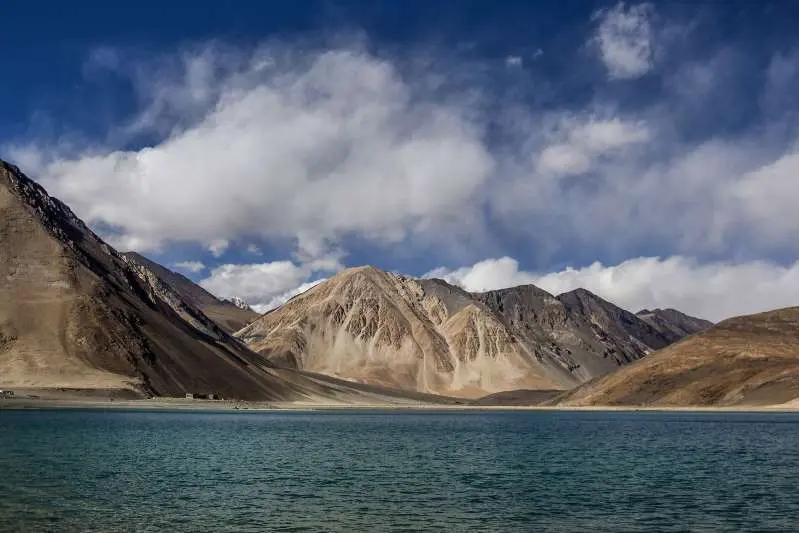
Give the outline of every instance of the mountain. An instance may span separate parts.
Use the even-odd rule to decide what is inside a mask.
[[[183,301],[197,308],[226,331],[231,333],[240,329],[260,315],[251,309],[241,299],[229,300],[219,299],[201,287],[185,276],[170,270],[158,264],[135,252],[128,252],[123,254],[124,258],[130,262],[140,265],[156,275],[162,281],[171,287]]]
[[[670,341],[648,324],[626,311],[583,289],[562,294],[556,297],[532,285],[526,285],[483,293],[474,295],[507,322],[514,331],[531,346],[539,350],[548,346],[556,352],[576,378],[583,381],[616,369],[620,366],[631,362],[654,350],[665,347]]]
[[[703,332],[695,334],[680,341],[614,373],[586,384],[558,398],[557,402],[566,405],[757,405],[783,403],[799,398],[799,306],[769,312],[728,319]]]
[[[584,290],[555,297],[531,285],[473,295],[440,279],[419,280],[367,267],[348,269],[264,315],[236,333],[243,342],[278,366],[303,369],[346,379],[416,391],[464,397],[478,397],[497,392],[518,389],[547,390],[569,388],[619,367],[667,345],[669,341],[648,323]]]
[[[702,319],[690,316],[674,309],[657,309],[651,310],[645,309],[636,313],[637,316],[651,325],[670,340],[670,342],[674,342],[686,336],[706,330],[713,326],[712,322]]]
[[[91,231],[66,205],[54,198],[14,167],[0,160],[0,350],[0,387],[56,389],[60,388],[116,392],[136,395],[181,396],[187,393],[216,393],[225,397],[248,400],[400,403],[450,400],[352,384],[331,378],[294,370],[278,369],[250,350],[186,300],[151,268],[158,266],[120,254]]]

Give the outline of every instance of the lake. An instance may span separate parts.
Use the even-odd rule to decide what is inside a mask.
[[[796,531],[799,527],[799,413],[584,412],[562,411],[504,412],[393,412],[370,411],[306,412],[231,412],[88,410],[0,411],[0,531],[97,532],[211,531],[215,532],[420,531],[462,532],[597,531]]]

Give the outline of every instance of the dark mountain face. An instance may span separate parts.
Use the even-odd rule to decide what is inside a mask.
[[[660,349],[670,344],[669,340],[655,328],[635,315],[613,304],[584,289],[578,289],[558,296],[558,300],[562,302],[570,315],[575,321],[591,328],[600,340],[607,340],[613,345],[618,347],[616,354],[626,362],[630,362],[639,358],[647,351]]]
[[[702,319],[690,316],[674,309],[657,309],[651,310],[645,309],[636,313],[637,316],[651,325],[672,342],[675,342],[686,336],[706,330],[713,326],[712,322]]]
[[[248,307],[239,307],[233,301],[219,299],[188,278],[178,273],[172,271],[158,264],[135,252],[128,252],[123,254],[127,261],[138,264],[152,272],[173,289],[180,297],[184,301],[200,310],[228,333],[232,333],[240,329],[259,316],[256,312]]]
[[[504,318],[509,325],[535,349],[549,348],[555,352],[564,365],[581,380],[587,380],[625,365],[669,344],[668,340],[650,325],[628,312],[583,289],[576,290],[556,297],[532,285],[479,293],[474,296]]]

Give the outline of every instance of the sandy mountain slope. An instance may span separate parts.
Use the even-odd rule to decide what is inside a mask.
[[[558,403],[570,405],[665,405],[683,406],[700,405],[762,405],[788,402],[799,397],[799,306],[769,312],[728,319],[703,332],[686,338],[612,374],[585,384],[559,398]]]
[[[635,314],[637,316],[651,325],[670,340],[670,342],[674,342],[686,336],[706,330],[713,326],[712,322],[687,315],[675,309],[656,309],[652,310],[644,309]]]
[[[395,391],[355,386],[331,378],[272,367],[264,358],[254,354],[181,296],[152,271],[115,251],[86,227],[70,209],[12,166],[0,161],[0,387],[126,390],[141,395],[181,396],[187,392],[220,394],[228,398],[285,401],[393,401],[402,396]]]
[[[474,295],[439,280],[418,280],[364,266],[343,272],[272,311],[235,334],[249,346],[280,367],[299,368],[356,381],[437,394],[473,397],[514,389],[552,390],[569,388],[637,358],[668,343],[653,327],[591,294],[589,310],[570,301],[566,303],[532,286]],[[617,329],[606,323],[619,315],[631,321],[630,330],[613,337]],[[631,337],[635,332],[641,339]]]
[[[229,333],[239,330],[260,315],[248,307],[236,305],[233,301],[219,299],[188,278],[178,273],[172,271],[158,264],[135,252],[128,252],[123,254],[126,260],[139,264],[155,274],[175,291],[183,301],[198,309]]]

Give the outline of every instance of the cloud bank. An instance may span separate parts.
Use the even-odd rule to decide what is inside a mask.
[[[424,277],[440,277],[467,290],[478,292],[526,284],[533,284],[555,295],[579,288],[584,288],[634,313],[644,308],[675,308],[692,315],[716,321],[735,316],[797,305],[799,301],[799,262],[784,267],[765,261],[757,261],[741,263],[723,262],[701,264],[691,258],[676,256],[671,258],[645,257],[631,259],[614,266],[605,266],[598,262],[582,268],[569,268],[556,272],[541,274],[520,270],[518,261],[509,257],[485,260],[468,267],[451,270],[439,268],[427,273]]]
[[[626,307],[676,306],[711,319],[788,302],[789,287],[769,285],[774,275],[787,285],[799,250],[799,180],[799,100],[795,96],[798,52],[784,48],[762,64],[753,62],[744,44],[728,43],[688,54],[703,43],[699,30],[680,29],[681,45],[672,49],[661,15],[654,4],[618,4],[589,15],[590,32],[573,42],[583,59],[571,70],[591,72],[599,60],[603,70],[597,79],[547,78],[546,57],[534,62],[514,53],[491,59],[466,59],[434,47],[378,53],[362,42],[311,47],[304,42],[267,42],[254,47],[204,44],[155,58],[128,59],[122,52],[104,48],[92,58],[92,68],[110,71],[130,83],[139,105],[127,122],[111,125],[108,138],[91,143],[64,138],[55,143],[19,142],[3,147],[6,153],[120,248],[150,252],[181,242],[199,245],[222,264],[211,270],[203,285],[222,296],[242,296],[256,306],[269,307],[305,284],[340,270],[349,243],[418,259],[420,273],[438,264],[471,264],[483,257],[514,257],[534,275],[503,259],[477,263],[459,275],[471,287],[489,286],[537,281],[557,290],[563,280],[575,280]],[[238,265],[229,262],[231,250],[248,250],[251,256],[292,242],[291,260]],[[763,296],[723,289],[707,292],[717,279],[745,281]],[[554,84],[565,96],[542,105],[535,95],[540,85]],[[544,275],[563,263],[588,264],[598,257],[608,264]],[[598,281],[610,272],[627,280],[612,289]],[[709,299],[706,307],[690,298],[689,288]],[[744,106],[748,115],[746,128],[737,126]]]

